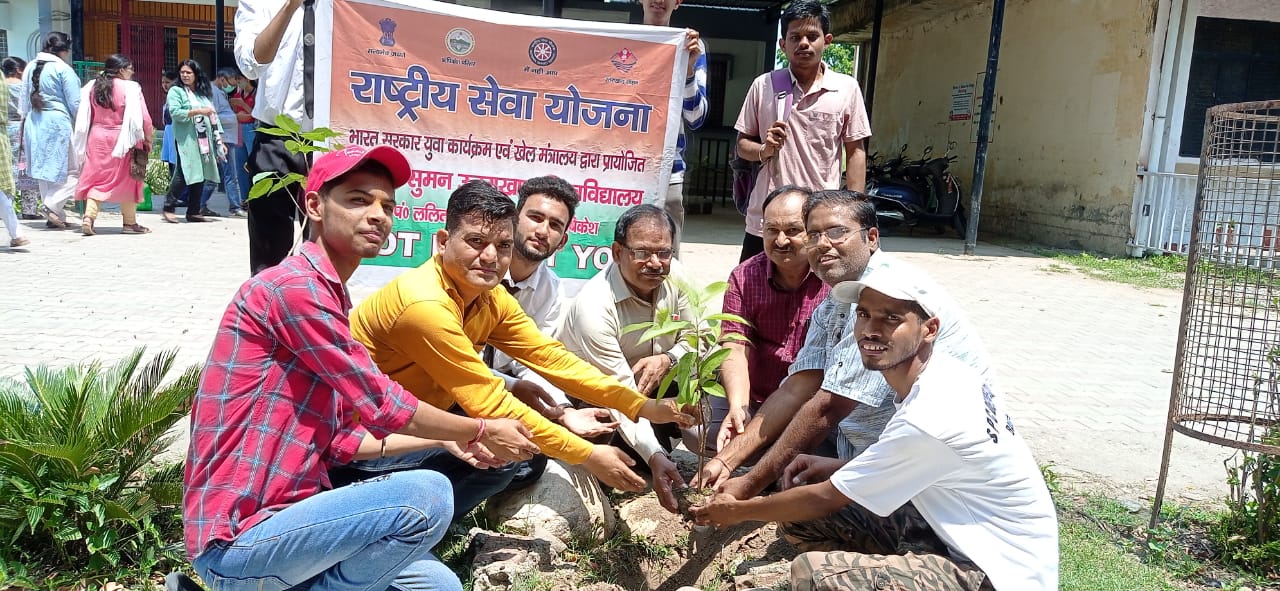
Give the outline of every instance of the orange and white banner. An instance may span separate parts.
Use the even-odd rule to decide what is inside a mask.
[[[410,183],[397,193],[394,234],[379,257],[361,266],[361,282],[382,282],[402,269],[419,265],[432,255],[435,231],[443,227],[448,196],[460,183],[483,178],[514,198],[524,179],[545,175],[558,175],[576,186],[582,200],[570,229],[570,244],[550,261],[561,278],[585,280],[609,262],[614,222],[621,211],[641,203],[663,204],[681,121],[680,112],[687,60],[682,29],[559,19],[500,12],[431,1],[335,0],[319,3],[316,44],[316,124],[340,132],[339,144],[392,145],[405,152],[415,172]]]

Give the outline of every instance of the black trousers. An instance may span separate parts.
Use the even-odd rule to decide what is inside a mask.
[[[294,243],[294,224],[299,223],[306,227],[306,218],[301,210],[302,186],[294,184],[286,188],[272,192],[247,202],[249,247],[251,275],[280,263],[289,253]],[[293,153],[284,147],[288,138],[258,132],[246,166],[250,179],[262,172],[274,172],[282,175],[291,172],[306,175],[310,165],[304,155]],[[259,128],[271,127],[260,122]]]
[[[764,243],[762,237],[752,235],[748,233],[744,233],[744,237],[740,257],[740,262],[744,262],[749,258],[764,251]]]
[[[187,207],[186,216],[198,216],[201,211],[201,200],[203,192],[204,183],[187,184],[182,167],[180,155],[175,151],[175,157],[177,161],[172,168],[171,182],[162,211],[169,213],[175,213],[178,206],[184,203]]]

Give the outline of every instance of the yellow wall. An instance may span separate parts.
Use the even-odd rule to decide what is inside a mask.
[[[1051,245],[1122,253],[1128,237],[1144,105],[1150,69],[1155,0],[1117,2],[1109,0],[1009,0],[1006,10],[994,122],[982,209],[981,231],[1026,239]],[[913,154],[933,143],[936,155],[955,139],[959,159],[952,167],[969,191],[973,169],[974,123],[948,121],[953,84],[974,83],[985,68],[990,22],[991,2],[982,2],[919,22],[908,23],[886,16],[874,99],[872,152],[896,154],[899,145],[909,143]]]

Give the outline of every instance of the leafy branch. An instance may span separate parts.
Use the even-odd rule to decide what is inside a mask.
[[[326,127],[315,128],[311,131],[302,131],[300,125],[291,117],[281,113],[275,117],[275,127],[260,127],[256,133],[288,138],[285,142],[285,148],[295,154],[306,155],[318,152],[322,153],[342,149],[343,145],[334,143],[325,146],[328,141],[343,135]],[[246,200],[252,200],[289,187],[295,184],[300,186],[305,184],[306,175],[293,172],[282,173],[278,171],[263,171],[253,177],[253,183]]]

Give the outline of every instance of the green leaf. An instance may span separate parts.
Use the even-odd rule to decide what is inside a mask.
[[[677,321],[668,323],[664,326],[658,326],[651,328],[643,333],[637,338],[640,343],[648,342],[658,337],[676,333],[688,328],[692,325],[686,321]]]
[[[284,176],[283,182],[288,183],[294,183],[303,184],[307,176],[299,173],[291,172]]]
[[[714,376],[721,366],[726,358],[730,355],[731,351],[730,349],[722,347],[708,355],[701,365],[701,374],[699,377],[705,379],[711,376]]]
[[[735,342],[750,343],[750,339],[739,333],[728,333],[721,335],[720,339],[722,343]]]
[[[728,313],[716,313],[707,316],[706,320],[709,322],[726,322],[724,321],[735,322],[747,326],[751,326],[751,323],[740,316]]]
[[[264,178],[260,180],[255,181],[249,192],[248,197],[249,200],[255,199],[267,195],[270,191],[274,183],[274,178]]]
[[[709,383],[704,383],[703,388],[709,394],[722,398],[727,398],[727,395],[722,385],[713,381]]]
[[[258,127],[255,133],[281,137],[291,137],[294,135],[288,131],[279,127]]]
[[[651,327],[657,326],[657,323],[649,321],[637,323],[624,326],[622,330],[622,334],[629,334],[629,333],[647,329]]]
[[[334,131],[328,128],[317,128],[311,131],[298,134],[303,138],[315,143],[322,143],[332,138],[340,137],[342,134]]]
[[[291,152],[298,153],[304,145],[304,144],[294,139],[290,139],[285,141],[285,148]]]
[[[692,404],[697,403],[696,393],[690,391],[689,385],[690,377],[694,369],[694,365],[696,360],[696,354],[692,353],[686,353],[679,360],[675,367],[677,386],[679,390],[678,402],[683,405]],[[696,396],[690,401],[690,396]]]
[[[668,370],[664,375],[658,387],[656,398],[660,400],[665,396],[670,386],[676,375],[675,367]]]
[[[277,127],[287,131],[291,134],[299,134],[301,131],[301,126],[290,116],[284,114],[280,114],[275,117],[275,123]]]

